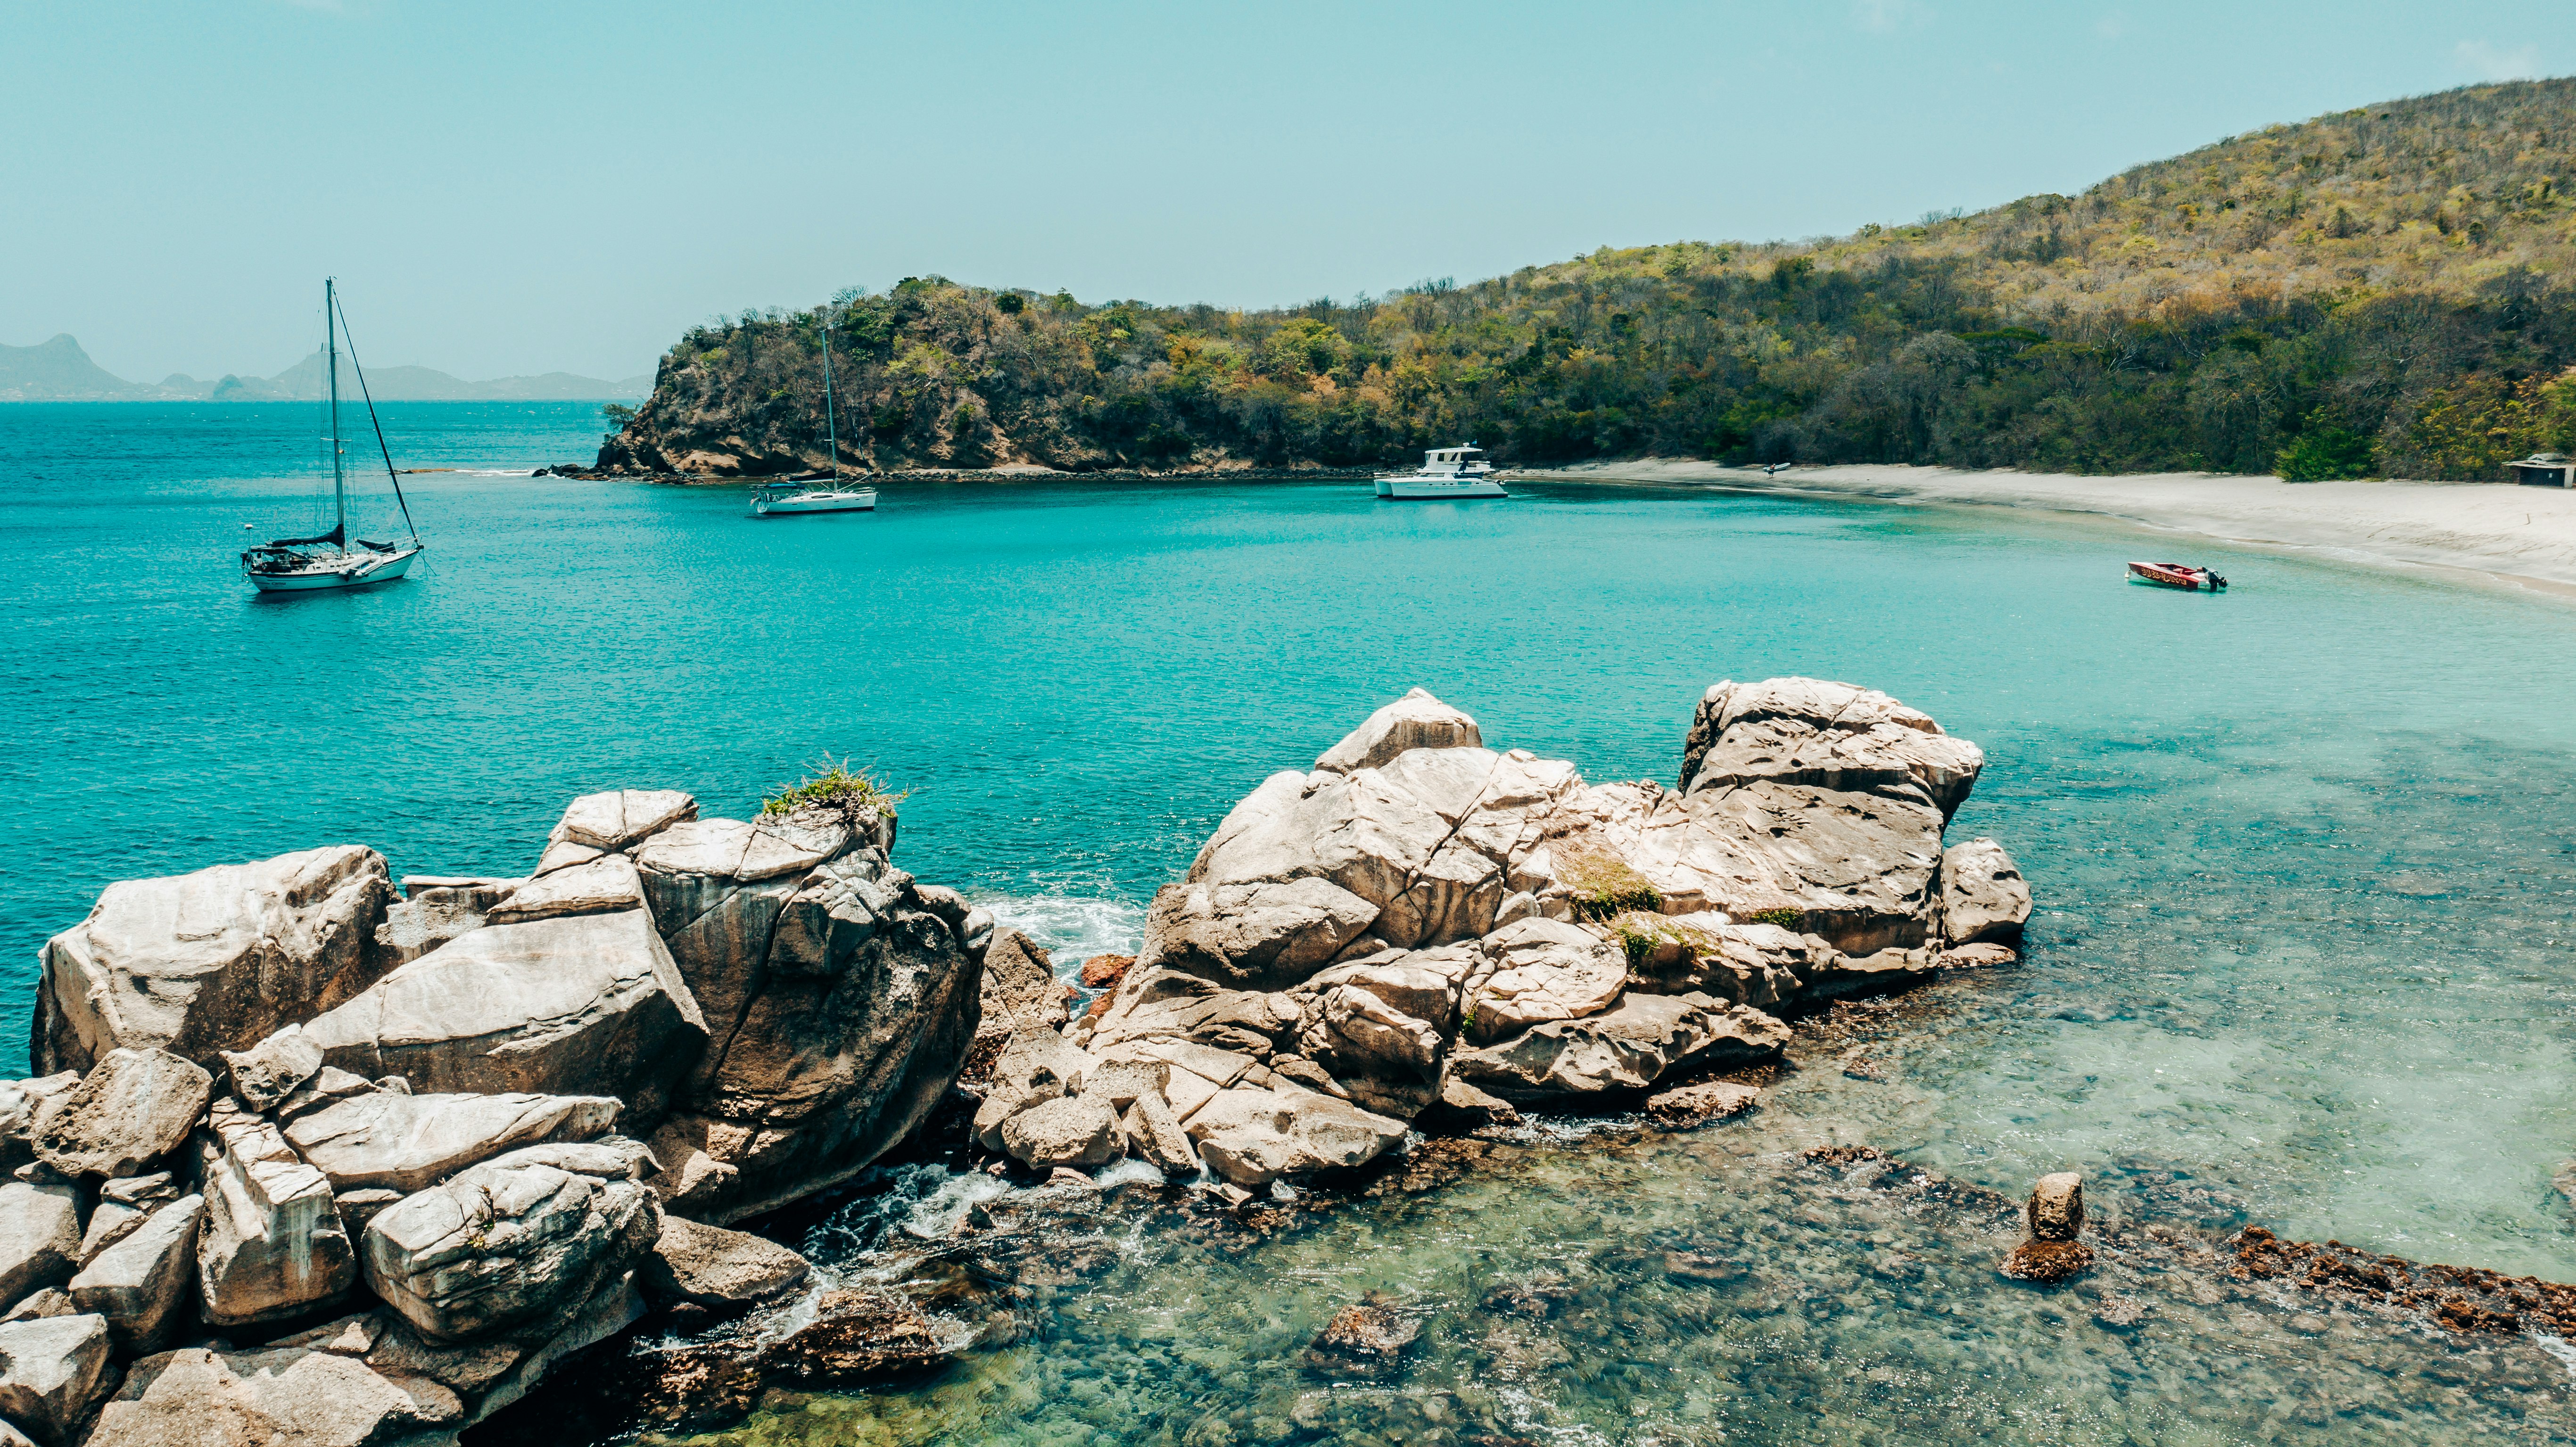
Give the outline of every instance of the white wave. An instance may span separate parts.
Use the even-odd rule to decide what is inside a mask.
[[[1050,952],[1059,975],[1071,979],[1085,959],[1102,954],[1133,954],[1140,945],[1145,914],[1143,907],[1131,901],[1112,897],[1047,892],[1028,895],[983,895],[972,901],[991,912],[1000,926],[1017,930]]]

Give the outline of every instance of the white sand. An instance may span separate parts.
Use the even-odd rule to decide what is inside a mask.
[[[2285,484],[2273,478],[2190,473],[2090,476],[1875,465],[1797,467],[1766,477],[1761,471],[1688,460],[1650,459],[1515,473],[1537,477],[1703,484],[1754,491],[1839,495],[1902,503],[1994,505],[2100,515],[2163,530],[2196,534],[2233,543],[2311,552],[2358,562],[2473,570],[2559,594],[2576,593],[2576,490],[2511,485],[2386,481]]]

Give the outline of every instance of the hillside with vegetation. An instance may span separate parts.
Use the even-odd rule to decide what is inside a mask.
[[[2045,195],[1807,242],[1677,244],[1603,251],[1466,285],[1432,281],[1392,294],[1263,311],[1108,302],[912,277],[879,295],[853,289],[812,310],[751,312],[693,330],[662,359],[652,396],[604,442],[600,466],[626,472],[779,473],[824,463],[822,348],[828,322],[844,466],[973,468],[1024,462],[1080,470],[1377,464],[1468,438],[1523,466],[1658,454],[1754,462],[1893,462],[2078,471],[2198,470],[2326,477],[2492,478],[2508,458],[2576,443],[2576,79],[2479,86],[2281,125],[2122,173],[2076,196]]]

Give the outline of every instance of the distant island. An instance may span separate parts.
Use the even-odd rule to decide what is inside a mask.
[[[176,373],[157,384],[130,383],[100,368],[68,333],[33,346],[0,346],[0,401],[164,401],[185,400],[261,402],[315,400],[322,395],[324,365],[319,351],[273,377],[226,376],[209,382]],[[645,397],[653,380],[645,375],[614,382],[561,372],[471,382],[416,365],[369,369],[366,380],[376,400],[607,400]]]
[[[649,398],[602,447],[598,467],[617,474],[773,475],[824,464],[822,333],[830,325],[842,465],[883,469],[1036,466],[1164,472],[1391,463],[1426,447],[1476,440],[1506,464],[1530,466],[1661,455],[1728,462],[1904,463],[2085,473],[2203,471],[2314,480],[2379,476],[2500,481],[2505,460],[2576,442],[2576,79],[2477,86],[2280,125],[2119,174],[2086,190],[1798,242],[1673,244],[1601,251],[1463,286],[1436,279],[1391,293],[1259,311],[1112,301],[909,277],[881,295],[853,289],[810,311],[766,310],[690,331],[662,360]]]

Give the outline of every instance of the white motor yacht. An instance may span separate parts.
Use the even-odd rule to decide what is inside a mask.
[[[1429,450],[1420,469],[1410,474],[1380,476],[1374,480],[1377,497],[1399,500],[1413,500],[1509,497],[1481,450],[1473,445]]]

